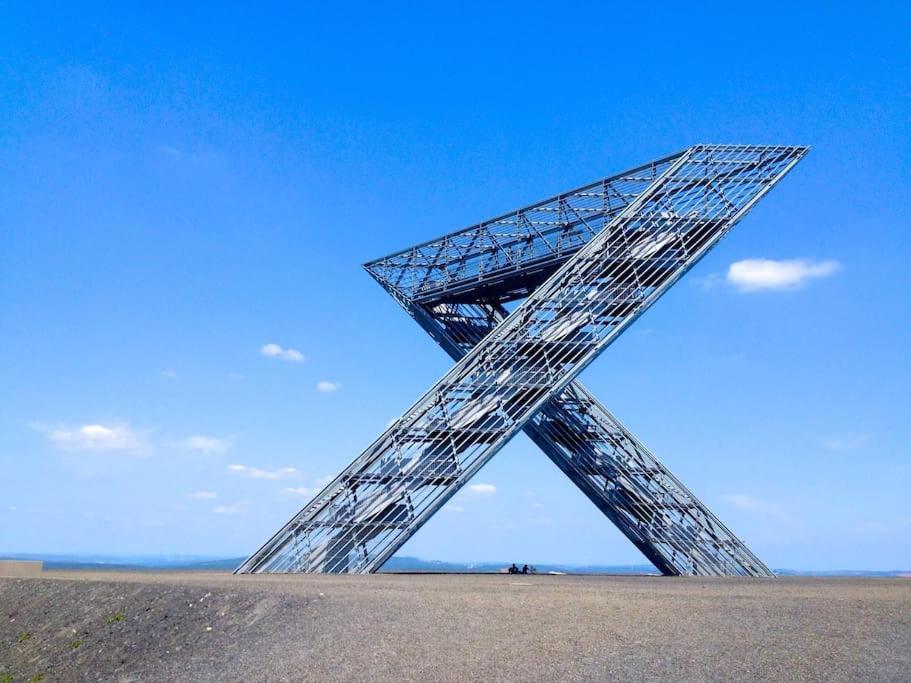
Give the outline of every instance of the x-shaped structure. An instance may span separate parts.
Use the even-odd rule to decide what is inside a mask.
[[[673,155],[364,265],[367,270],[456,361],[454,367],[239,568],[237,572],[374,572],[520,430],[524,431],[661,572],[668,575],[730,575],[773,576],[772,572],[649,451],[575,379],[589,363],[729,231],[809,150],[792,146],[697,145]],[[524,299],[510,314],[504,304]]]

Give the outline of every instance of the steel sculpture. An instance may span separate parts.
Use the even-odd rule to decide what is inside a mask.
[[[367,573],[376,571],[521,428],[660,571],[667,575],[728,575],[773,576],[772,572],[575,379],[591,361],[726,234],[809,150],[794,146],[696,145],[676,154],[366,264],[365,268],[456,361],[455,366],[235,572],[281,572]],[[503,304],[525,298],[510,314]]]

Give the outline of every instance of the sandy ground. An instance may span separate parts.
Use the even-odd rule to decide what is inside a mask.
[[[59,572],[36,578],[0,579],[0,681],[59,680],[161,681],[358,680],[818,680],[911,680],[911,579],[837,579],[717,580],[634,577],[422,575],[232,577],[224,574]]]

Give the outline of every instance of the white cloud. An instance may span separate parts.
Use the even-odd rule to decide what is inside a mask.
[[[775,518],[781,521],[785,521],[788,517],[784,510],[778,505],[746,494],[727,494],[722,496],[724,500],[734,507],[735,509]]]
[[[88,424],[74,429],[62,428],[52,428],[37,424],[34,428],[45,433],[52,442],[59,448],[66,451],[138,451],[146,448],[145,435],[132,430],[127,424],[119,424],[107,426],[99,424]]]
[[[172,369],[164,369],[160,371],[160,375],[168,379],[175,379],[178,377],[178,373]]]
[[[245,511],[249,504],[245,501],[242,501],[231,505],[223,505],[214,507],[212,511],[216,514],[225,515],[229,515],[238,514]]]
[[[167,163],[172,164],[186,170],[202,170],[212,167],[224,166],[225,162],[224,157],[215,151],[203,149],[191,149],[183,148],[172,145],[159,145],[156,149],[158,156]]]
[[[845,434],[841,435],[834,435],[827,437],[822,440],[822,445],[829,450],[834,451],[848,451],[860,449],[870,441],[870,436],[867,434]]]
[[[316,386],[317,390],[323,393],[331,393],[341,389],[342,385],[340,383],[323,380],[318,382]]]
[[[537,502],[535,502],[531,504],[531,508],[535,510],[543,510],[545,507],[543,503]]]
[[[288,494],[301,496],[307,498],[311,498],[321,491],[321,488],[309,487],[290,487],[282,489],[283,492]]]
[[[157,149],[158,153],[162,155],[167,157],[178,158],[184,155],[178,148],[170,145],[160,145]]]
[[[887,523],[875,521],[862,521],[851,524],[851,531],[864,536],[873,535],[883,535],[893,533],[893,529],[891,525]]]
[[[726,275],[727,281],[741,292],[750,292],[764,290],[784,290],[798,288],[810,280],[831,276],[839,271],[841,266],[837,261],[830,260],[818,262],[801,259],[781,260],[759,259],[749,259],[731,263]]]
[[[723,277],[717,273],[710,273],[703,276],[694,276],[690,278],[690,282],[695,285],[706,291],[714,289],[723,282]]]
[[[268,357],[277,358],[288,361],[295,362],[300,362],[304,360],[304,355],[298,350],[291,348],[286,348],[274,343],[267,343],[261,349],[261,355]]]
[[[495,485],[487,483],[471,484],[467,488],[471,493],[488,496],[496,494],[496,489]]]
[[[458,514],[464,512],[464,507],[459,505],[449,503],[443,507],[443,511],[446,512]]]
[[[250,466],[239,464],[232,464],[228,466],[228,470],[232,472],[256,479],[276,480],[288,477],[296,474],[297,470],[292,467],[280,468],[273,470],[265,470]]]
[[[187,498],[193,500],[211,500],[217,498],[217,493],[210,491],[198,491],[187,495]]]
[[[217,437],[198,435],[188,437],[183,442],[183,448],[205,454],[224,454],[232,447],[233,437],[225,437],[221,438]]]

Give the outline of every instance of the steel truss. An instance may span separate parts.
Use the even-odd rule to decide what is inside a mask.
[[[610,343],[711,248],[808,152],[806,147],[698,145],[671,156],[367,264],[366,269],[458,363],[236,571],[239,572],[375,572],[521,428],[664,575],[773,575],[766,567],[574,378]],[[509,314],[503,304],[522,298],[526,300]]]

